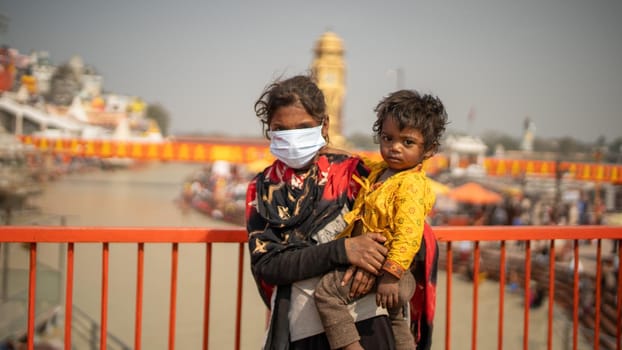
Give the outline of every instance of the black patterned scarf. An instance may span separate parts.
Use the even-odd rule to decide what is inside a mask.
[[[351,180],[353,175],[366,176],[368,171],[359,158],[340,154],[321,154],[313,165],[303,173],[297,172],[280,161],[276,161],[253,180],[249,186],[247,197],[247,210],[246,217],[252,263],[278,253],[286,249],[295,249],[318,244],[313,235],[337,217],[345,206],[351,207],[359,187],[357,183]]]

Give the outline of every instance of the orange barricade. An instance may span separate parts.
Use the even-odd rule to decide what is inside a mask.
[[[107,158],[113,157],[120,158],[129,158],[146,161],[165,161],[208,162],[218,160],[223,160],[235,163],[249,163],[265,160],[270,161],[274,159],[270,153],[268,143],[256,143],[240,141],[236,142],[214,142],[164,141],[160,142],[71,139],[52,139],[29,136],[20,136],[23,143],[34,145],[38,150],[73,156]],[[484,159],[483,165],[487,175],[492,176],[503,176],[518,177],[525,174],[549,177],[555,177],[559,171],[566,173],[566,177],[578,180],[618,183],[622,183],[622,165],[615,164],[562,162],[558,164],[554,161],[514,159],[501,159],[492,157]],[[427,172],[433,174],[450,166],[446,155],[438,154],[424,163]],[[353,152],[373,159],[380,159],[378,152],[372,151],[353,150]]]

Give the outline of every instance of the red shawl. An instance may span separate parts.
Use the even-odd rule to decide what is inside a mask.
[[[416,262],[413,272],[416,280],[416,285],[415,292],[410,302],[411,326],[414,335],[417,350],[425,349],[426,350],[431,348],[432,334],[436,300],[436,290],[438,259],[438,247],[435,235],[430,225],[426,223],[424,226],[422,245],[415,258]]]

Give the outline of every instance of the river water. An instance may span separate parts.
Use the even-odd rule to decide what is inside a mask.
[[[132,169],[109,171],[93,171],[65,175],[61,178],[46,184],[44,192],[30,201],[42,214],[21,221],[26,224],[59,225],[62,217],[68,226],[147,226],[200,227],[233,226],[225,222],[215,220],[193,210],[181,210],[176,203],[184,179],[200,168],[200,164],[186,163],[151,163]],[[180,244],[179,249],[175,346],[179,349],[200,349],[202,345],[203,305],[206,247],[202,244]],[[142,349],[168,349],[168,329],[171,267],[171,244],[145,244]],[[235,303],[238,263],[237,256],[239,248],[237,244],[215,244],[213,248],[209,344],[210,349],[234,348],[235,320]],[[111,244],[109,252],[109,290],[108,331],[132,348],[134,343],[136,280],[136,244]],[[95,321],[100,321],[102,244],[75,244],[74,289],[74,305],[87,313]],[[266,313],[251,276],[248,255],[245,250],[242,338],[242,349],[257,349],[262,340]],[[63,255],[57,244],[40,244],[38,250],[38,260],[48,266],[59,267]],[[27,250],[17,245],[11,245],[11,267],[18,269],[27,266]],[[39,288],[59,288],[53,283],[41,282]],[[71,342],[81,344],[75,333]]]
[[[70,174],[46,184],[44,193],[30,201],[42,211],[30,224],[59,225],[62,216],[67,226],[151,226],[196,227],[231,226],[227,223],[215,220],[197,212],[181,210],[176,203],[184,179],[201,167],[197,163],[151,163],[132,169],[109,171],[97,171]],[[175,349],[200,349],[202,343],[205,246],[200,244],[182,244],[179,248]],[[171,244],[146,244],[145,249],[142,349],[167,349],[171,263]],[[230,349],[234,347],[235,323],[235,301],[238,245],[234,244],[215,244],[213,249],[209,344],[209,349]],[[109,290],[108,331],[128,346],[133,347],[134,337],[136,282],[136,244],[111,244],[109,259]],[[100,321],[101,281],[101,244],[77,244],[75,248],[74,305],[84,311],[95,321]],[[259,349],[264,333],[266,310],[260,300],[250,273],[248,254],[245,250],[244,265],[242,327],[242,349]],[[472,312],[472,283],[455,276],[452,281],[451,345],[456,348],[465,348],[471,338]],[[479,288],[479,323],[477,339],[479,347],[484,349],[495,348],[498,311],[498,284],[492,281],[483,281]],[[522,349],[523,309],[521,295],[506,293],[505,306],[504,349]],[[441,269],[439,275],[435,323],[434,348],[444,348],[446,276]],[[540,309],[532,311],[530,317],[529,346],[534,349],[546,347],[546,301]],[[41,244],[38,248],[38,261],[63,271],[63,247],[56,244]],[[10,267],[18,269],[28,265],[28,250],[18,245],[11,245]],[[568,322],[556,323],[554,349],[563,349],[568,343]],[[39,282],[39,288],[59,289],[63,284]],[[74,332],[72,342],[80,348],[81,341]]]

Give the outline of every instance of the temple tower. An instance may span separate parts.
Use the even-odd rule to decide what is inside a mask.
[[[345,63],[343,58],[344,50],[342,40],[334,33],[329,31],[322,34],[316,43],[314,51],[315,56],[312,65],[312,70],[317,79],[318,86],[323,92],[325,96],[327,104],[327,110],[330,120],[329,138],[332,145],[339,146],[345,146],[345,139],[342,134],[342,112],[345,93]]]

